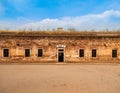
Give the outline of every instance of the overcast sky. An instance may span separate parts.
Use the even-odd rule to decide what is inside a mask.
[[[114,30],[119,30],[120,28],[120,0],[0,0],[0,29],[25,29],[23,28],[32,29],[55,29],[59,27],[63,27],[64,29],[73,28],[77,29],[78,30],[107,30],[105,29]]]

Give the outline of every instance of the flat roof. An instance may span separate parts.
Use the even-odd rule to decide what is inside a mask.
[[[49,36],[47,37],[51,36],[49,37],[54,36],[52,37],[57,36],[61,36],[59,37],[63,36],[78,37],[76,36],[83,37],[120,37],[120,31],[108,31],[110,32],[106,31],[102,32],[101,31],[97,32],[93,31],[95,32],[91,31],[64,31],[60,32],[56,31],[0,31],[0,36],[19,36],[17,37],[21,36],[25,36],[23,37],[27,36],[31,36],[29,37],[33,36],[37,36],[35,37],[42,36]]]

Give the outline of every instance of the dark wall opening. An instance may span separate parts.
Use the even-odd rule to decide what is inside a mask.
[[[117,50],[115,49],[116,50],[112,50],[112,57],[115,58],[117,57]]]
[[[96,57],[97,55],[97,53],[96,49],[92,49],[92,57]]]
[[[84,49],[80,49],[79,52],[79,57],[84,57]]]
[[[42,57],[43,55],[43,49],[38,49],[38,57]]]
[[[60,62],[64,62],[64,53],[58,53],[58,61]]]
[[[3,52],[3,57],[9,57],[9,49],[4,49]]]
[[[25,49],[25,57],[30,57],[30,49]]]
[[[59,49],[58,52],[58,62],[64,62],[64,50],[63,49]]]

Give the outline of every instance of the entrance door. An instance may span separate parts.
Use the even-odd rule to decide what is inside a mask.
[[[63,49],[59,49],[58,52],[58,62],[64,62],[64,50]]]
[[[59,53],[58,56],[58,61],[60,62],[64,62],[64,53]]]

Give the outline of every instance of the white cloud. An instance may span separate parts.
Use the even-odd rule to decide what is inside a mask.
[[[103,30],[107,29],[112,30],[116,30],[120,29],[120,11],[114,10],[108,10],[100,14],[91,14],[82,16],[74,17],[67,17],[52,19],[49,18],[38,21],[26,21],[26,23],[21,22],[20,24],[20,20],[15,23],[16,22],[7,23],[7,26],[11,28],[12,29],[21,29],[25,28],[30,29],[28,28],[36,29],[40,28],[41,30],[44,29],[57,29],[59,27],[63,27],[65,29],[70,28],[74,28],[78,30],[93,30],[91,29],[98,30]],[[0,25],[0,27],[3,27],[4,25],[4,23],[2,24],[3,26]],[[19,24],[16,24],[17,23]]]
[[[24,25],[23,26],[23,27],[37,29],[37,28],[46,29],[51,29],[55,28],[62,27],[65,29],[70,28],[74,28],[80,30],[93,30],[91,29],[99,30],[103,30],[108,29],[113,30],[120,29],[120,22],[115,22],[118,20],[114,20],[113,22],[113,17],[115,17],[119,19],[120,21],[120,11],[110,10],[108,10],[100,14],[91,14],[82,16],[74,17],[65,17],[58,19],[43,19],[43,20],[30,23],[28,23]]]

